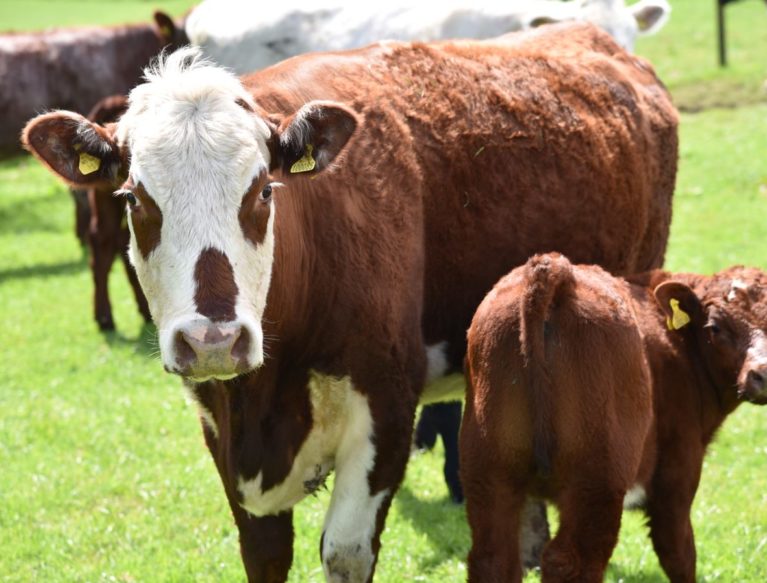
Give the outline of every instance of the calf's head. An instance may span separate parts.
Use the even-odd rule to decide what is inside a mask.
[[[666,315],[669,328],[687,336],[694,344],[696,353],[714,383],[722,389],[734,388],[740,399],[759,404],[767,404],[767,275],[755,269],[733,268],[704,280],[695,290],[682,283],[671,281],[659,285],[655,291],[656,299]]]
[[[279,196],[272,172],[287,183],[321,172],[337,157],[357,127],[357,115],[338,103],[310,102],[286,119],[269,121],[257,113],[258,107],[234,75],[203,60],[198,50],[186,48],[172,54],[145,71],[146,82],[131,91],[128,109],[117,125],[103,127],[69,112],[56,112],[37,117],[28,124],[23,136],[26,147],[51,169],[73,186],[86,187],[113,181],[122,171],[128,178],[117,193],[126,199],[131,237],[129,252],[158,328],[162,360],[166,369],[194,380],[227,379],[262,365],[264,357],[262,319],[269,290],[275,245],[275,220],[279,213]]]

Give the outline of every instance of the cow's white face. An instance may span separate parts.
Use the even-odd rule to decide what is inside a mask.
[[[132,90],[129,107],[116,128],[101,127],[71,112],[54,112],[30,121],[23,137],[30,150],[59,175],[77,186],[95,184],[119,186],[127,173],[119,192],[126,198],[131,236],[129,251],[158,330],[164,368],[194,380],[227,379],[262,365],[264,358],[262,320],[270,284],[275,245],[274,227],[276,211],[271,192],[279,185],[271,181],[270,170],[284,173],[284,180],[317,173],[335,159],[357,127],[357,115],[338,103],[310,102],[275,127],[258,115],[256,104],[235,76],[202,60],[198,49],[180,49],[146,72],[147,82]]]
[[[183,54],[176,54],[156,73],[131,93],[129,109],[118,125],[118,144],[131,152],[129,178],[122,190],[128,201],[129,228],[131,232],[130,255],[159,331],[161,353],[165,369],[198,379],[227,378],[260,365],[264,359],[261,321],[269,288],[274,246],[274,208],[266,181],[270,158],[267,142],[272,134],[266,123],[253,112],[252,101],[237,79],[220,68],[205,66],[183,68]],[[242,224],[258,221],[258,239]]]

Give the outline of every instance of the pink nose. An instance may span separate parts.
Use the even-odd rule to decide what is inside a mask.
[[[217,324],[205,319],[193,321],[180,328],[176,334],[174,345],[178,370],[181,375],[194,378],[229,377],[247,370],[247,357],[250,347],[250,337],[247,329],[237,324]]]

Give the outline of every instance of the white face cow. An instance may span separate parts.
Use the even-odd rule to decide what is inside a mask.
[[[528,3],[527,21],[530,28],[549,23],[577,20],[591,22],[607,32],[626,50],[633,51],[637,36],[651,35],[658,31],[665,23],[672,9],[667,0],[642,0],[627,7],[624,0],[571,0],[566,2],[547,0]]]
[[[274,226],[277,207],[271,196],[277,185],[269,177],[269,170],[290,168],[311,158],[314,173],[326,167],[344,146],[356,127],[356,116],[339,104],[311,102],[276,127],[257,114],[255,102],[234,75],[201,59],[198,48],[179,50],[146,71],[146,82],[131,91],[129,109],[116,127],[102,128],[74,114],[58,112],[32,119],[23,136],[29,149],[70,183],[81,185],[115,180],[118,175],[127,173],[127,179],[118,193],[126,197],[131,236],[130,255],[158,328],[162,359],[165,369],[195,380],[227,379],[262,365],[264,358],[262,320],[269,289],[275,244]]]

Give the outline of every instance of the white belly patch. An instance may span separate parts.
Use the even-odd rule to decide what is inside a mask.
[[[321,375],[312,371],[310,374],[309,389],[313,423],[309,433],[294,460],[290,472],[282,482],[263,492],[261,485],[263,476],[261,472],[251,480],[238,479],[238,488],[243,497],[242,505],[247,511],[256,516],[275,514],[289,509],[323,485],[329,473],[334,469],[336,452],[347,425],[354,415],[360,399],[366,402],[364,398],[353,390],[350,379],[346,377],[341,379]]]

